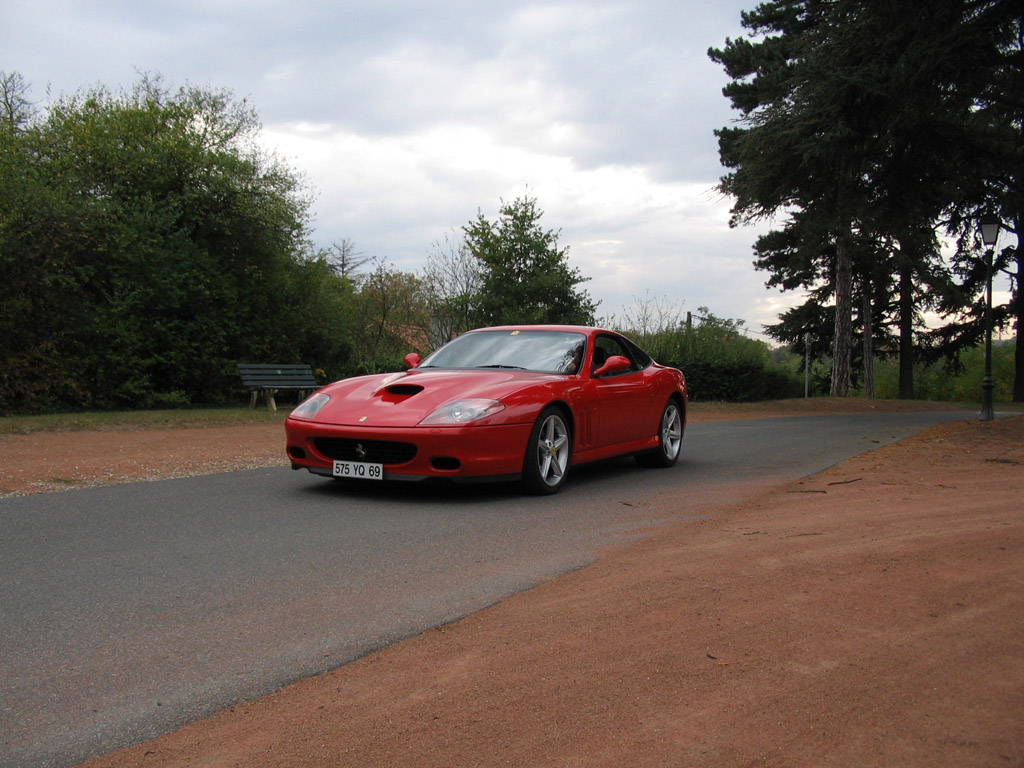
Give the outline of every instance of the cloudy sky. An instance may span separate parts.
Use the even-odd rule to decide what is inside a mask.
[[[349,238],[360,252],[411,272],[421,269],[436,243],[481,213],[496,219],[500,202],[531,194],[544,212],[542,227],[559,230],[571,264],[592,280],[584,286],[600,303],[599,314],[620,316],[637,299],[655,300],[686,312],[706,306],[717,315],[743,319],[755,331],[795,300],[764,288],[765,274],[753,271],[751,247],[759,230],[728,228],[729,202],[713,190],[721,173],[713,131],[735,118],[720,90],[727,80],[705,51],[743,33],[739,12],[757,4],[752,0],[662,0],[543,2],[340,0],[174,0],[35,0],[4,3],[0,39],[0,71],[18,71],[31,85],[30,97],[37,104],[99,84],[115,90],[132,88],[141,72],[161,74],[167,85],[225,88],[250,101],[261,117],[264,142],[304,176],[316,193],[314,235],[319,246]]]

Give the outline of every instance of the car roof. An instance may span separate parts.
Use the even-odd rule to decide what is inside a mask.
[[[521,325],[517,324],[515,325],[505,325],[479,328],[473,329],[467,333],[479,331],[502,331],[525,330],[546,331],[579,333],[588,335],[595,332],[614,333],[600,328],[591,326],[549,324]]]

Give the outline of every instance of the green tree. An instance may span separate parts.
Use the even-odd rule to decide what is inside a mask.
[[[832,392],[840,396],[849,393],[855,283],[877,272],[869,260],[895,258],[893,273],[899,271],[904,343],[914,313],[906,302],[914,296],[913,284],[936,279],[937,249],[919,247],[922,229],[934,229],[970,169],[971,153],[964,151],[966,133],[1013,12],[1007,0],[947,0],[930,4],[928,12],[908,18],[904,6],[859,0],[775,0],[741,16],[755,39],[727,40],[724,48],[708,51],[733,79],[724,91],[742,115],[741,127],[718,130],[722,162],[731,171],[721,180],[721,189],[735,198],[734,223],[778,215],[802,218],[800,236],[789,239],[805,274],[826,273],[834,309]],[[901,243],[899,252],[883,248],[859,250],[856,244],[866,238]],[[860,312],[865,321],[876,313]]]
[[[299,259],[295,269],[291,270],[288,286],[282,286],[282,292],[293,299],[300,311],[286,312],[279,320],[287,324],[284,329],[294,348],[289,359],[308,363],[316,370],[323,370],[323,381],[335,380],[350,374],[356,358],[354,331],[357,327],[357,298],[353,282],[346,278],[338,278],[336,264],[321,252],[313,257]]]
[[[134,407],[223,400],[237,384],[236,361],[316,362],[315,357],[343,354],[309,326],[311,316],[336,333],[338,323],[324,322],[326,304],[338,309],[345,283],[310,256],[307,230],[309,197],[295,173],[257,146],[259,124],[253,109],[227,92],[188,87],[170,91],[158,78],[145,76],[129,93],[112,93],[101,87],[56,102],[42,115],[15,131],[0,131],[0,269],[6,278],[0,287],[0,410],[85,406]],[[319,305],[308,317],[302,310],[312,301]]]
[[[463,229],[469,251],[480,264],[480,290],[476,303],[479,321],[484,324],[526,323],[592,324],[596,305],[586,291],[577,286],[588,280],[567,263],[567,249],[558,247],[558,232],[541,228],[539,221],[543,214],[534,198],[524,197],[509,203],[502,202],[497,222],[488,221],[481,213]]]
[[[429,351],[429,314],[422,281],[414,275],[391,268],[379,262],[374,270],[358,279],[354,310],[358,321],[354,324],[352,335],[357,363],[352,373],[372,373],[399,370],[405,355],[413,350],[423,355]]]
[[[876,107],[866,92],[836,77],[837,71],[818,57],[837,28],[828,16],[829,4],[784,0],[760,5],[756,11],[743,13],[743,24],[757,34],[767,35],[760,43],[727,40],[725,48],[709,50],[711,58],[724,66],[734,81],[724,89],[749,127],[717,131],[723,164],[732,170],[721,180],[720,189],[735,198],[734,223],[772,216],[781,211],[802,210],[831,246],[831,274],[835,302],[833,346],[833,395],[849,395],[852,330],[853,268],[850,250],[864,170],[864,142],[871,137],[862,124]]]
[[[979,241],[978,220],[984,214],[996,214],[1005,228],[993,263],[996,277],[1002,272],[1011,278],[1010,302],[993,307],[993,318],[996,328],[1016,328],[1012,398],[1024,402],[1024,272],[1024,251],[1021,238],[1024,233],[1024,54],[1024,21],[1018,4],[1009,2],[986,2],[976,9],[977,18],[985,23],[988,43],[984,55],[960,64],[962,76],[970,77],[971,93],[976,95],[964,133],[959,137],[962,154],[968,161],[960,165],[960,184],[950,202],[947,227],[959,238],[954,263],[960,283],[958,292],[945,297],[943,309],[952,322],[935,332],[935,351],[956,367],[961,353],[979,344],[984,332],[984,296],[986,276],[986,250]]]

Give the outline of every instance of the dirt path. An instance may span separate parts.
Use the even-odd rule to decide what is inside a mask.
[[[649,539],[609,553],[598,562],[469,617],[152,741],[88,763],[89,767],[421,766],[1024,766],[1024,416],[984,424],[974,420],[937,427],[911,439],[852,459],[819,475],[739,504],[719,507],[711,517],[666,528]]]

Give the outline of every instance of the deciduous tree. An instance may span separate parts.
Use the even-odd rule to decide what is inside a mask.
[[[223,400],[236,384],[235,362],[252,361],[325,363],[312,357],[332,354],[309,323],[323,320],[323,302],[340,300],[338,292],[310,289],[325,273],[310,262],[307,224],[309,196],[296,173],[257,146],[259,123],[251,106],[227,92],[187,87],[171,91],[158,77],[144,76],[130,92],[113,93],[102,87],[56,101],[41,116],[0,133],[0,309],[0,410],[85,406],[143,407]],[[317,296],[318,311],[307,316],[303,311],[309,295]]]

